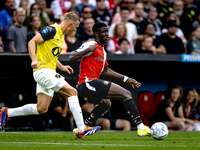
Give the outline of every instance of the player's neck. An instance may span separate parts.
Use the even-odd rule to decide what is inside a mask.
[[[103,47],[104,45],[104,43],[99,40],[100,39],[95,38],[95,41]]]

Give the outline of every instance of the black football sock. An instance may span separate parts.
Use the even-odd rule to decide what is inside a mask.
[[[128,114],[130,115],[133,120],[133,122],[136,126],[140,124],[141,122],[142,124],[142,121],[140,115],[136,106],[135,105],[135,104],[132,99],[128,99],[130,100],[123,101],[123,103],[126,109]]]
[[[104,103],[99,103],[101,104],[97,105],[87,117],[84,123],[86,124],[84,125],[91,126],[95,125],[96,119],[101,115],[107,110],[109,109],[109,106]]]

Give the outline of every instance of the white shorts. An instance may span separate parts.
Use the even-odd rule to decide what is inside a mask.
[[[43,68],[33,72],[33,75],[34,79],[37,83],[36,91],[36,95],[40,93],[46,94],[47,95],[53,97],[54,93],[54,91],[57,92],[67,83],[64,78],[64,77],[57,73],[57,72],[47,68]]]

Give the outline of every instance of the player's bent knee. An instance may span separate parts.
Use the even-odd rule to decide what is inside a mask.
[[[124,97],[123,100],[124,101],[131,99],[132,99],[132,95],[130,91],[126,90],[125,89],[123,96]]]
[[[103,104],[107,106],[109,108],[110,108],[112,104],[111,105],[111,101],[108,99],[102,99],[101,102],[101,104]]]
[[[78,94],[76,89],[75,88],[71,88],[70,90],[70,94],[69,92],[70,96],[77,96],[77,94]]]
[[[39,106],[37,106],[37,111],[41,114],[45,114],[48,110],[48,108],[43,108]]]

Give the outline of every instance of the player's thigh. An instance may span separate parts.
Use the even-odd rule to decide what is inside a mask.
[[[68,97],[73,96],[77,96],[77,90],[73,87],[67,83],[65,83],[65,84],[58,92],[62,94],[67,96]]]
[[[49,107],[52,100],[52,97],[48,95],[42,93],[38,93],[40,94],[37,94],[37,108],[38,112],[42,114],[47,112]]]
[[[130,91],[129,91],[122,87],[114,83],[111,83],[111,85],[107,95],[107,98],[113,98],[125,100],[130,99],[132,99],[132,95],[131,95]]]

